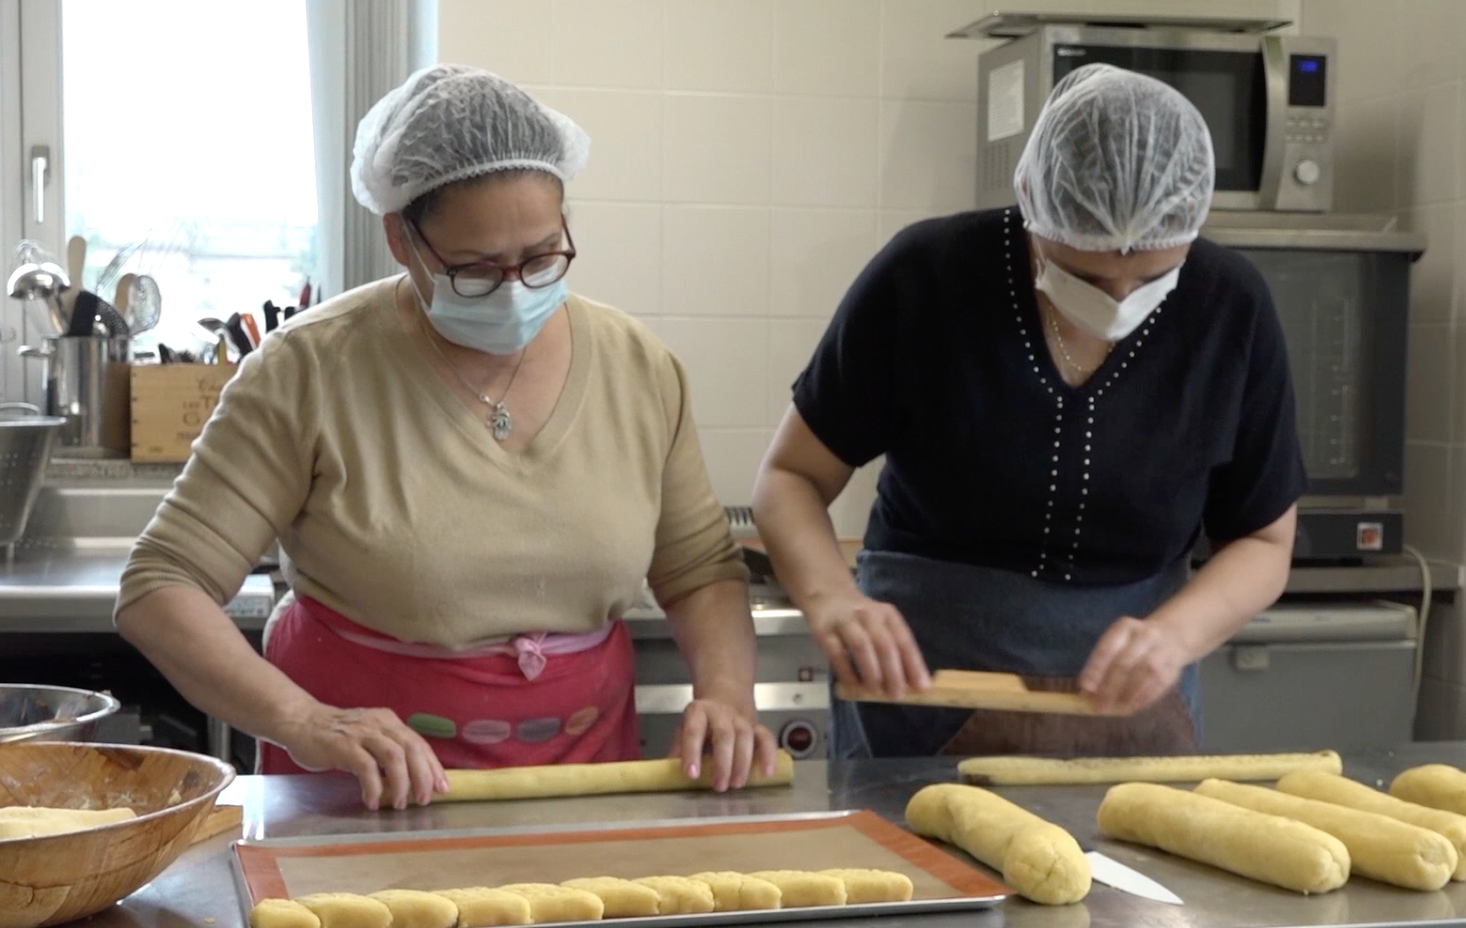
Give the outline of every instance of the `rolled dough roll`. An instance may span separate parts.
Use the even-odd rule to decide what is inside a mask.
[[[1380,881],[1415,890],[1438,890],[1448,882],[1458,863],[1457,853],[1450,841],[1435,832],[1385,816],[1264,788],[1209,779],[1196,786],[1196,793],[1256,811],[1292,819],[1317,828],[1339,839],[1349,851],[1351,871]]]
[[[693,874],[691,878],[709,884],[714,900],[714,912],[779,909],[782,904],[782,894],[778,886],[767,880],[734,871],[710,871]]]
[[[450,788],[448,793],[434,795],[435,802],[456,801],[508,800],[623,793],[683,791],[712,789],[712,764],[705,764],[698,779],[691,779],[683,773],[680,761],[674,758],[649,760],[504,768],[488,770],[450,770],[446,772]],[[766,778],[757,770],[750,776],[748,787],[788,785],[793,780],[793,759],[786,751],[779,751],[775,776]]]
[[[321,893],[300,897],[295,900],[319,917],[322,928],[390,928],[393,917],[389,908],[380,901],[365,896],[345,893]]]
[[[1350,872],[1350,855],[1340,840],[1308,824],[1243,808],[1209,797],[1157,784],[1131,783],[1110,787],[1098,811],[1098,825],[1107,836],[1153,847],[1250,878],[1305,894],[1330,892],[1344,884]]]
[[[1290,771],[1308,769],[1338,774],[1342,772],[1341,758],[1334,750],[1314,753],[1297,753],[1230,755],[1186,755],[1170,757],[1118,757],[1061,759],[1021,756],[974,757],[961,761],[957,770],[967,781],[980,785],[1071,785],[1134,782],[1195,782],[1210,778],[1230,780],[1275,780]]]
[[[844,882],[846,890],[846,903],[852,905],[910,901],[914,891],[912,881],[905,874],[893,871],[859,868],[818,870],[824,875],[836,877]]]
[[[711,888],[706,882],[682,876],[652,876],[634,880],[637,884],[654,890],[658,895],[658,915],[702,914],[715,911],[715,902]]]
[[[1458,881],[1466,880],[1466,816],[1405,801],[1344,777],[1317,771],[1296,771],[1281,778],[1277,784],[1279,791],[1382,815],[1436,832],[1450,841],[1457,851],[1457,865],[1452,878]]]
[[[1390,794],[1402,800],[1459,814],[1466,814],[1466,773],[1455,767],[1443,764],[1429,764],[1408,769],[1397,775],[1390,785]]]
[[[501,890],[523,896],[529,902],[532,923],[540,923],[599,920],[603,917],[604,905],[599,897],[587,891],[548,883],[521,883],[501,886]]]
[[[1089,863],[1078,844],[1067,831],[990,792],[977,787],[954,784],[935,784],[919,790],[910,800],[904,814],[909,825],[917,833],[956,845],[978,860],[1001,873],[1009,886],[1029,900],[1048,905],[1065,905],[1082,900],[1088,893],[1092,882]]]
[[[0,808],[0,839],[29,838],[71,833],[118,823],[136,818],[136,813],[130,808],[118,808],[99,810],[80,810],[44,807],[13,806]]]
[[[369,896],[386,905],[392,914],[391,928],[455,928],[458,920],[458,910],[455,904],[439,894],[413,890],[391,889],[373,893]]]
[[[264,899],[253,907],[248,918],[249,928],[321,928],[321,919],[309,909],[294,900],[278,899]]]
[[[532,919],[530,902],[522,895],[484,887],[442,890],[438,894],[456,905],[458,913],[456,928],[495,928],[530,924]]]
[[[773,883],[781,892],[781,908],[792,908],[845,905],[846,891],[843,880],[827,875],[809,871],[787,870],[754,871],[748,875]]]
[[[565,880],[561,885],[590,892],[599,897],[604,905],[603,918],[644,917],[659,915],[659,893],[653,888],[630,880],[611,877],[596,877]]]

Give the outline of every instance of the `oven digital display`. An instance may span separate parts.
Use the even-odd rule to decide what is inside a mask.
[[[1319,55],[1304,55],[1294,54],[1290,56],[1289,106],[1316,107],[1324,107],[1326,103],[1326,89],[1327,57]]]

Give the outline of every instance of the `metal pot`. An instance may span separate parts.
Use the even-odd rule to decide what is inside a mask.
[[[45,413],[66,419],[58,442],[70,457],[122,457],[130,453],[130,339],[126,337],[47,336],[43,348],[21,347],[21,356],[44,361]]]

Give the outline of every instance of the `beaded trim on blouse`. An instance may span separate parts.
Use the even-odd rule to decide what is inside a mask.
[[[1089,488],[1092,445],[1098,402],[1128,367],[1164,308],[1164,303],[1145,320],[1135,341],[1099,385],[1090,391],[1088,382],[1077,389],[1088,392],[1083,398],[1086,403],[1080,494],[1070,513],[1072,529],[1067,552],[1063,552],[1064,542],[1055,540],[1064,531],[1056,530],[1063,520],[1058,504],[1058,481],[1061,456],[1067,453],[1063,445],[1063,432],[1065,417],[1065,397],[1039,361],[1034,341],[1042,345],[1042,331],[1037,338],[1030,336],[1017,292],[1012,245],[1014,210],[1004,210],[1004,240],[1007,281],[1015,317],[1030,366],[1041,384],[1054,399],[1054,437],[1049,494],[1044,510],[1043,542],[1037,565],[1029,572],[1033,578],[1050,577],[1071,581],[1076,557],[1079,553],[1083,522]],[[1058,549],[1061,553],[1051,554],[1051,548]]]

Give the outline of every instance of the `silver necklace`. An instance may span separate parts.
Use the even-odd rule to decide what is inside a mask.
[[[1069,353],[1062,336],[1055,310],[1051,309],[1045,313],[1054,341],[1063,362],[1077,378],[1083,378],[1093,374],[1109,355],[1115,346],[1113,342],[1108,341],[1104,357],[1092,367],[1086,368],[1078,364]]]
[[[505,402],[527,353],[527,347],[521,351],[503,395],[504,399],[496,401],[474,386],[452,362],[430,334],[425,332],[429,342],[447,366],[470,392],[489,408],[489,415],[486,422],[494,439],[502,444],[513,430],[513,420]]]

